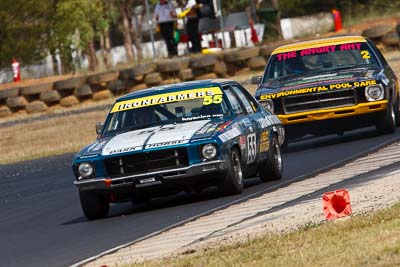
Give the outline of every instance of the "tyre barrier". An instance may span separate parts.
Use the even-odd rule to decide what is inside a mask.
[[[18,83],[12,84],[0,90],[0,118],[8,117],[21,112],[26,113],[51,112],[57,106],[68,107],[75,106],[81,102],[91,100],[96,101],[106,99],[155,86],[187,81],[206,79],[225,78],[246,75],[250,71],[262,71],[273,50],[279,46],[293,42],[289,40],[285,40],[274,43],[260,46],[239,48],[226,50],[219,54],[210,54],[161,60],[156,63],[142,63],[132,67],[119,70],[112,70],[104,72],[71,77],[53,82],[44,82],[27,86],[19,85]],[[399,45],[399,33],[395,30],[400,29],[400,24],[396,25],[379,25],[364,30],[363,34],[387,48],[393,47],[397,49]]]

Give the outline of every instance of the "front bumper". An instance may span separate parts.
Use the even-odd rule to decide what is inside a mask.
[[[386,107],[388,103],[388,100],[384,100],[380,101],[363,103],[353,106],[336,108],[330,109],[316,110],[291,114],[284,115],[284,114],[278,116],[281,121],[283,125],[287,125],[308,122],[317,121],[347,117],[360,115],[374,112],[383,111]]]
[[[205,162],[198,164],[194,164],[187,167],[146,173],[113,178],[100,177],[85,179],[79,179],[73,182],[80,190],[99,190],[114,189],[124,187],[129,187],[139,189],[143,187],[148,187],[182,179],[194,177],[212,173],[223,172],[227,169],[227,163],[223,160],[217,160],[213,161]],[[140,183],[140,179],[155,178],[154,180],[147,183]]]

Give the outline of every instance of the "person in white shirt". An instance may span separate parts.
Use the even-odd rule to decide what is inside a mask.
[[[196,53],[202,52],[201,51],[201,44],[199,34],[199,20],[197,12],[197,2],[194,0],[187,0],[185,5],[184,10],[190,10],[186,15],[187,20],[186,23],[186,30],[190,41],[192,46],[191,47],[191,52]]]
[[[154,15],[159,27],[161,35],[165,41],[167,48],[169,57],[177,55],[177,47],[174,41],[174,25],[176,18],[176,13],[175,8],[172,3],[170,3],[166,0],[160,0],[156,6],[154,11]]]

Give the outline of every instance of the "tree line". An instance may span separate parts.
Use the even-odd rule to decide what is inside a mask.
[[[101,48],[101,58],[106,66],[110,68],[110,55],[111,45],[110,29],[113,25],[122,35],[124,40],[128,62],[134,62],[134,58],[141,59],[141,31],[144,12],[144,0],[116,0],[112,1],[104,0],[26,0],[22,1],[8,0],[0,0],[0,68],[9,67],[11,58],[15,57],[25,64],[30,64],[38,62],[50,54],[55,63],[59,57],[61,59],[62,73],[67,73],[72,71],[80,64],[73,55],[82,54],[87,56],[90,70],[95,70],[99,63],[96,55],[96,47]],[[137,56],[133,52],[132,43],[137,47]],[[55,73],[58,73],[57,64],[53,64]]]
[[[85,55],[89,61],[89,70],[96,70],[100,59],[106,67],[111,67],[110,52],[112,47],[111,28],[120,35],[126,51],[127,62],[132,64],[142,59],[143,25],[146,11],[145,6],[145,0],[26,0],[22,1],[8,0],[0,0],[0,68],[9,67],[12,58],[16,57],[23,64],[33,64],[39,62],[48,55],[52,56],[53,62],[57,63],[58,57],[61,61],[61,73],[67,73],[75,71],[81,64],[79,55]],[[297,16],[311,14],[323,11],[329,11],[335,7],[341,9],[344,14],[350,15],[359,10],[364,16],[366,10],[386,10],[400,7],[400,1],[372,0],[264,0],[256,7],[261,8],[278,8],[283,16]],[[250,6],[251,1],[258,2],[257,0],[221,0],[224,13],[241,11]],[[158,0],[149,0],[151,7],[151,12]],[[96,48],[101,50],[101,57],[96,57]],[[58,64],[54,64],[54,73],[58,73]],[[185,0],[175,1],[182,4]],[[136,47],[135,51],[132,46]]]

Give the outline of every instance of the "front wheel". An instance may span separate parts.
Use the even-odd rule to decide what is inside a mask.
[[[395,106],[394,104],[394,109],[395,117],[396,127],[399,127],[400,125],[400,99],[398,96],[397,98]]]
[[[281,179],[283,171],[283,168],[281,152],[278,139],[276,135],[274,135],[270,143],[270,146],[269,153],[267,161],[263,165],[260,172],[260,178],[262,182],[272,181]]]
[[[107,217],[109,210],[110,203],[109,198],[105,195],[96,192],[90,191],[84,191],[80,190],[79,193],[81,205],[84,215],[90,220],[94,220],[103,218]]]
[[[396,114],[393,106],[391,102],[388,102],[388,104],[385,111],[379,114],[377,123],[376,127],[379,132],[383,134],[389,134],[395,132],[396,126]]]
[[[227,171],[223,178],[219,182],[218,188],[223,194],[228,195],[238,194],[243,192],[243,176],[241,160],[240,154],[236,148],[233,148],[229,154]]]

